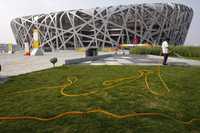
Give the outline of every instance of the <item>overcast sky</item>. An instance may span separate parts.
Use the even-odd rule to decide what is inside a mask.
[[[186,44],[200,45],[200,27],[200,0],[0,0],[0,43],[6,43],[10,41],[14,42],[14,38],[10,27],[10,21],[14,18],[21,16],[37,14],[43,13],[47,13],[55,11],[74,9],[84,9],[97,7],[106,7],[112,5],[120,5],[118,4],[126,5],[132,3],[132,4],[137,3],[143,3],[172,2],[181,3],[189,6],[193,8],[194,12],[194,17],[187,37]]]

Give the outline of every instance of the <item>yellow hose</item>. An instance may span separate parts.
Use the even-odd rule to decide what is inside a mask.
[[[144,78],[145,86],[149,91],[151,93],[154,95],[158,96],[162,96],[166,94],[164,93],[158,93],[152,90],[150,86],[149,85],[148,80],[148,76],[151,74],[155,73],[154,71],[150,70],[142,70],[138,71],[139,75],[138,76],[134,76],[119,78],[117,79],[104,81],[102,84],[103,88],[100,90],[106,90],[111,89],[121,84],[125,81],[129,81],[132,82],[136,80],[141,79],[143,76]],[[74,82],[70,79],[68,77],[68,83],[65,83],[61,89],[60,92],[63,96],[74,97],[84,96],[88,96],[93,94],[98,93],[98,91],[95,87],[93,90],[95,91],[86,92],[88,93],[73,94],[65,93],[64,90],[69,87],[73,85],[74,83],[78,81],[78,80],[75,76],[75,82]],[[163,79],[162,78],[160,74],[160,71],[158,71],[157,75],[159,78],[166,91],[168,92],[170,91],[167,85]]]
[[[54,116],[45,118],[41,117],[31,116],[4,116],[0,117],[0,121],[8,121],[25,120],[32,120],[44,122],[48,121],[52,121],[58,119],[60,119],[66,116],[85,116],[89,114],[96,113],[102,114],[108,117],[118,120],[127,119],[133,117],[150,117],[157,116],[173,120],[180,123],[187,125],[192,125],[192,123],[196,121],[200,121],[200,119],[193,119],[189,121],[183,121],[175,119],[174,118],[164,114],[160,113],[130,113],[123,115],[121,115],[109,112],[105,110],[101,109],[95,109],[88,111],[84,112],[78,111],[74,111],[61,113]]]
[[[190,125],[194,122],[196,121],[200,121],[200,119],[195,119],[197,118],[191,119],[192,120],[186,122],[184,121],[178,120],[162,113],[135,113],[137,112],[121,115],[117,114],[101,109],[95,109],[84,112],[78,111],[74,111],[61,113],[51,117],[43,118],[45,117],[27,116],[0,116],[0,121],[17,120],[27,120],[46,121],[50,121],[62,118],[66,116],[82,116],[94,113],[99,113],[114,119],[125,119],[133,117],[143,117],[158,116],[174,120],[183,124]],[[126,81],[132,82],[142,78],[144,78],[145,88],[152,94],[156,96],[162,96],[166,94],[166,92],[164,93],[159,93],[152,90],[149,84],[148,79],[149,75],[152,74],[156,74],[159,78],[164,88],[167,92],[167,93],[171,91],[170,90],[167,85],[161,76],[160,67],[159,65],[155,71],[151,70],[142,70],[138,71],[138,75],[136,76],[132,76],[120,78],[117,79],[104,81],[102,84],[103,88],[101,91],[104,90],[112,89],[115,87],[120,85]],[[94,88],[94,91],[86,92],[88,93],[72,94],[64,92],[66,88],[72,87],[72,85],[76,83],[78,80],[77,76],[73,78],[68,78],[67,80],[68,82],[63,85],[50,87],[46,87],[47,89],[52,88],[61,88],[60,92],[63,96],[70,97],[74,97],[87,96],[92,95],[99,92],[100,91],[96,89],[98,88]],[[29,91],[22,91],[24,92],[19,92],[21,93],[25,93]],[[36,90],[39,90],[43,88],[40,88]]]

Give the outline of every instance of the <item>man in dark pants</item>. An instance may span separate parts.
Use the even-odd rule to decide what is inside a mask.
[[[163,65],[167,65],[168,53],[169,53],[168,46],[168,41],[170,39],[167,39],[167,40],[162,42],[162,52],[164,57],[163,64]]]

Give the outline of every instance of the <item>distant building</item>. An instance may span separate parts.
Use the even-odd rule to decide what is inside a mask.
[[[12,20],[11,25],[17,44],[23,47],[25,42],[32,44],[33,38],[33,29],[37,29],[40,33],[41,45],[43,49],[47,48],[53,50],[58,50],[71,48],[90,47],[114,47],[119,44],[123,44],[125,43],[129,44],[136,43],[150,43],[159,44],[167,38],[170,38],[170,44],[182,45],[185,41],[193,16],[193,9],[184,5],[172,3],[171,4],[161,3],[155,3],[153,4],[144,4],[128,5],[112,6],[104,8],[97,8],[86,10],[83,9],[77,10],[62,11],[53,13],[45,14],[34,15],[17,18]]]

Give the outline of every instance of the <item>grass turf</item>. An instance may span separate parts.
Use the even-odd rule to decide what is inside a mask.
[[[61,67],[14,77],[10,78],[8,82],[0,86],[0,116],[11,116],[30,115],[43,117],[47,117],[68,111],[87,111],[88,109],[101,108],[117,114],[124,114],[132,112],[157,112],[166,114],[178,120],[188,121],[194,118],[200,118],[200,67],[162,67],[161,69],[162,75],[171,90],[170,92],[164,96],[154,96],[145,89],[143,79],[123,84],[110,90],[100,90],[102,86],[102,81],[128,76],[137,75],[137,70],[145,69],[154,70],[156,67],[124,66],[70,66],[68,67]],[[31,121],[27,120],[19,121],[0,121],[0,132],[6,133],[11,132],[29,133],[34,132],[58,132],[75,133],[77,132],[92,133],[113,132],[118,133],[130,133],[134,132],[141,133],[147,133],[151,132],[156,133],[173,133],[177,132],[186,133],[196,133],[200,132],[200,122],[194,122],[192,126],[184,125],[173,120],[159,117],[138,117],[121,120],[115,120],[101,114],[91,114],[83,117],[73,116],[66,117],[53,121],[45,122]],[[60,85],[64,83],[67,77],[73,77],[75,76],[80,79],[77,84],[65,92],[77,93],[86,92],[99,88],[99,93],[85,97],[65,97],[60,94],[60,89],[45,89],[45,87]],[[151,75],[149,81],[153,90],[159,92],[164,91],[159,79],[155,75]],[[39,90],[34,89],[44,87],[43,89]]]
[[[177,56],[179,57],[180,56],[184,58],[199,60],[200,58],[200,47],[184,46],[176,46],[170,45],[169,50],[169,55],[172,56],[177,57]],[[161,53],[161,47],[151,47],[153,48],[145,47],[134,47],[136,48],[132,48],[131,51],[132,54],[145,54],[160,55]]]

